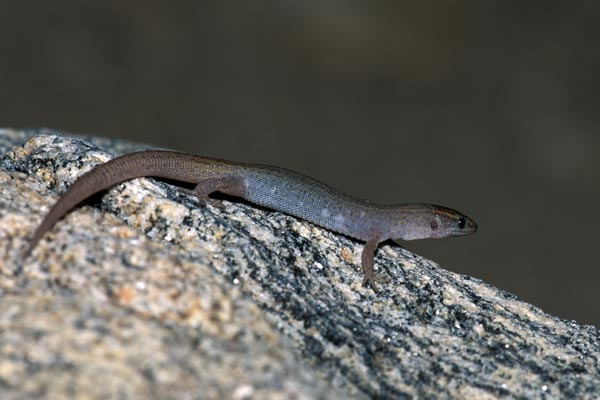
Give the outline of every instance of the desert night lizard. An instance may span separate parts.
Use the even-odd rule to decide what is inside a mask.
[[[374,254],[380,243],[390,239],[412,240],[416,239],[437,238],[470,234],[478,230],[475,222],[460,212],[446,207],[429,204],[418,204],[381,205],[357,199],[339,192],[327,185],[307,176],[282,168],[257,164],[239,163],[170,151],[156,150],[137,152],[121,156],[97,166],[77,179],[54,205],[38,227],[24,255],[28,256],[46,232],[71,209],[90,196],[124,181],[141,177],[157,177],[196,185],[194,191],[201,205],[206,205],[209,194],[217,192],[244,199],[252,203],[295,216],[325,228],[365,242],[361,260],[366,282],[377,292],[374,269]]]

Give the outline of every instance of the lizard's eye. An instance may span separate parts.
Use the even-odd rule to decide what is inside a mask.
[[[431,219],[430,223],[430,227],[432,231],[436,231],[438,228],[438,223],[436,219]]]
[[[458,226],[460,229],[464,229],[466,225],[466,221],[464,217],[461,217],[457,219]]]

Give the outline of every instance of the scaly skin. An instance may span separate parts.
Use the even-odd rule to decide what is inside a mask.
[[[201,204],[206,204],[209,194],[216,192],[243,198],[249,202],[295,216],[325,228],[366,242],[362,257],[362,265],[366,282],[376,291],[374,271],[374,253],[381,242],[390,239],[401,239],[406,240],[449,237],[474,233],[478,228],[471,219],[457,211],[443,206],[423,204],[380,205],[357,199],[339,192],[327,185],[307,176],[282,168],[264,165],[239,163],[169,151],[156,150],[137,152],[118,157],[89,171],[74,182],[52,208],[38,227],[25,253],[25,258],[29,255],[46,232],[71,209],[90,196],[124,181],[140,177],[155,177],[196,184],[195,192]]]

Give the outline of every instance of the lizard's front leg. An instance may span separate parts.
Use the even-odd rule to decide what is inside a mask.
[[[361,261],[362,267],[365,277],[363,282],[363,286],[370,285],[373,290],[377,293],[379,293],[378,289],[375,282],[374,259],[375,252],[377,248],[380,243],[380,239],[373,239],[366,242],[362,254]]]

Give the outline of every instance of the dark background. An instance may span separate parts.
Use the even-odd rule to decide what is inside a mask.
[[[599,102],[600,74],[600,1],[416,1],[174,1],[62,1],[0,1],[0,126],[58,128],[70,132],[131,139],[190,152],[237,160],[274,164],[304,172],[349,193],[383,203],[430,202],[457,208],[475,219],[481,228],[474,236],[434,241],[406,242],[405,247],[442,264],[446,268],[483,279],[561,317],[600,326],[598,246],[600,219]]]

